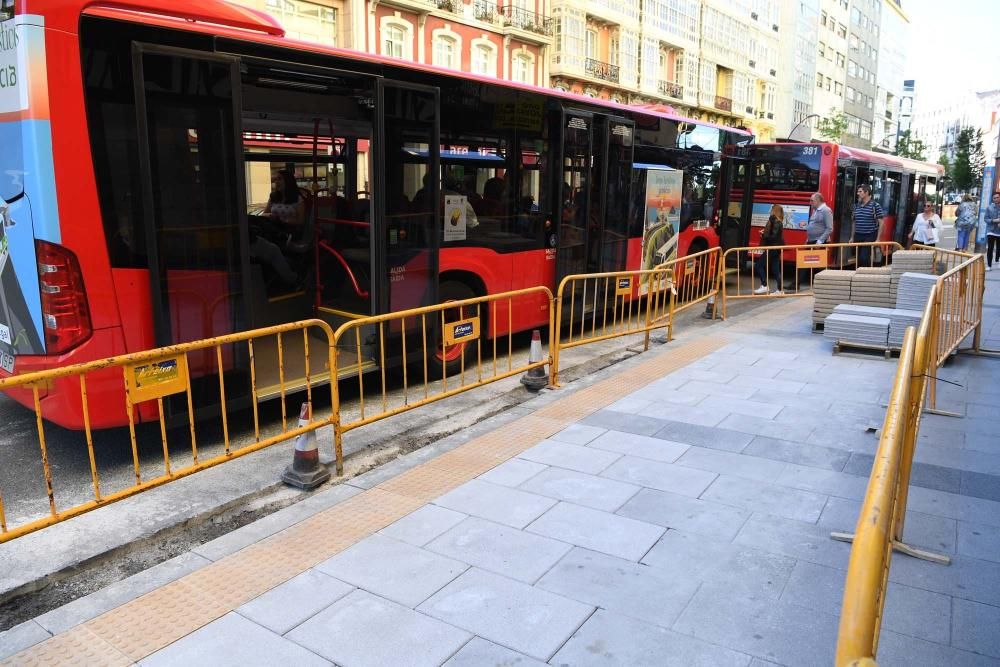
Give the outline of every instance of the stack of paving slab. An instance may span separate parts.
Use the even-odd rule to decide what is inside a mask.
[[[900,278],[896,302],[896,308],[904,310],[914,310],[922,312],[926,306],[929,295],[937,281],[937,276],[932,274],[906,272]]]
[[[886,317],[875,317],[864,315],[845,314],[836,312],[826,317],[824,324],[824,337],[832,340],[836,343],[885,349],[888,344],[888,334],[891,321]]]
[[[890,270],[886,268],[861,268],[856,271],[851,283],[851,296],[850,303],[856,305],[890,309],[894,307],[895,303],[890,291],[891,275]]]
[[[892,261],[890,266],[891,276],[890,292],[893,300],[897,297],[899,281],[904,273],[917,273],[934,274],[934,252],[927,250],[900,250],[892,254]]]
[[[834,310],[834,314],[867,317],[884,318],[889,320],[888,345],[890,349],[901,349],[906,328],[910,326],[919,327],[922,316],[922,311],[904,310],[894,308],[874,307],[846,304],[837,306]],[[849,338],[840,340],[848,344],[852,342]]]
[[[837,305],[851,303],[851,285],[855,272],[846,270],[826,269],[816,274],[813,279],[814,304],[812,318],[813,324],[823,324],[825,320],[834,310]]]

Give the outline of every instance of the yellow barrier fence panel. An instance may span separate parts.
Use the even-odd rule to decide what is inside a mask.
[[[670,269],[673,274],[677,292],[675,312],[679,312],[714,298],[719,292],[720,286],[719,269],[723,257],[721,248],[717,247],[696,253],[673,259],[657,266],[656,269]]]

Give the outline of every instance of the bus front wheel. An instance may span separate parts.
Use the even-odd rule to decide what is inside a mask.
[[[445,375],[450,378],[460,375],[464,366],[466,372],[474,371],[476,360],[476,342],[460,343],[445,346],[443,339],[443,332],[438,332],[434,346],[429,355],[432,376],[439,379]],[[445,303],[479,297],[467,283],[452,280],[441,283],[439,291],[440,302]],[[473,317],[477,314],[477,309],[475,305],[462,308],[457,307],[445,309],[443,320],[448,323]],[[485,332],[483,312],[481,312],[480,335]]]

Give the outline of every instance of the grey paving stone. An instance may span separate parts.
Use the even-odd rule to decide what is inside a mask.
[[[1000,562],[1000,531],[997,527],[984,524],[958,521],[958,553],[978,559]]]
[[[923,463],[914,462],[911,471],[910,484],[952,493],[959,493],[961,487],[962,471],[951,468]],[[859,452],[853,452],[844,472],[865,477],[869,477],[875,456]]]
[[[631,396],[647,400],[651,403],[659,403],[672,406],[670,410],[676,410],[676,406],[692,406],[697,404],[706,398],[707,394],[697,392],[683,389],[672,389],[660,386],[650,385],[642,389],[635,391]]]
[[[749,511],[705,500],[649,489],[643,489],[619,510],[617,514],[649,523],[709,536],[719,540],[730,541],[735,537],[751,514]]]
[[[540,496],[474,479],[435,500],[434,504],[457,511],[506,524],[518,528],[525,526],[555,504],[553,500]]]
[[[712,407],[702,407],[703,402],[712,399],[708,397],[696,406],[689,406],[659,402],[654,402],[636,413],[640,416],[647,416],[662,419],[710,427],[716,425],[729,414]]]
[[[55,634],[63,632],[160,587],[211,563],[211,561],[193,552],[188,552],[159,564],[125,579],[38,616],[35,621],[50,633]]]
[[[711,472],[720,473],[761,481],[772,482],[778,477],[785,468],[785,464],[768,459],[748,455],[744,452],[739,454],[699,447],[692,447],[676,461],[677,465],[694,468]]]
[[[544,464],[591,474],[597,474],[619,459],[621,455],[585,446],[575,445],[556,441],[546,440],[520,454],[520,458]]]
[[[29,620],[0,633],[0,660],[8,658],[49,638],[51,634],[33,620]]]
[[[687,578],[730,591],[734,594],[750,596],[760,595],[777,599],[795,564],[795,559],[682,531],[669,530],[640,561],[655,568],[682,574]]]
[[[996,606],[1000,606],[1000,563],[975,559],[960,555],[953,556],[949,566],[945,567],[925,561],[901,555],[894,554],[889,575],[891,581],[960,598]]]
[[[478,479],[508,487],[516,487],[542,471],[548,469],[550,466],[518,458],[513,458],[479,476]]]
[[[353,591],[354,587],[315,569],[310,569],[243,605],[235,610],[240,615],[280,635],[284,634],[311,616]]]
[[[569,544],[476,518],[469,518],[430,543],[427,549],[486,570],[529,583],[535,582],[570,550]]]
[[[813,611],[802,607],[763,597],[752,598],[729,594],[725,590],[701,588],[673,628],[676,631],[786,665],[828,665],[835,654],[838,620],[836,616]]]
[[[545,663],[493,643],[479,637],[475,637],[442,666],[444,667],[545,667]]]
[[[700,496],[716,477],[716,474],[687,467],[630,456],[625,456],[606,470],[602,476],[627,482],[647,488],[653,488],[673,493],[695,497]]]
[[[880,636],[878,655],[878,666],[883,667],[936,667],[940,666],[955,667],[1000,667],[1000,660],[931,642],[925,641],[884,629]]]
[[[826,528],[803,522],[765,514],[755,514],[750,517],[734,540],[734,544],[740,544],[810,562],[842,569],[846,569],[850,550],[849,544],[832,540]]]
[[[840,472],[804,466],[789,464],[779,477],[777,483],[781,485],[828,495],[853,499],[864,499],[869,479]]]
[[[1000,607],[983,604],[960,599],[955,599],[954,604],[954,615],[952,625],[952,643],[955,647],[990,656],[996,658],[1000,658],[1000,636],[997,631],[1000,626]]]
[[[652,400],[627,396],[609,405],[603,409],[632,414],[635,414],[652,403]]]
[[[769,364],[755,364],[748,366],[734,366],[733,369],[739,375],[760,378],[774,378],[777,374],[783,370],[780,366]]]
[[[631,618],[598,610],[550,661],[552,665],[562,667],[593,665],[643,667],[746,667],[750,660],[749,656]]]
[[[709,369],[698,368],[689,365],[673,374],[691,380],[724,384],[728,383],[736,376],[735,372],[729,369],[720,370],[719,366]]]
[[[951,597],[899,584],[890,583],[882,625],[887,629],[911,636],[943,644],[949,644],[951,620]],[[839,616],[843,599],[846,571],[800,561],[796,565],[782,593],[781,600],[818,611]]]
[[[601,410],[584,418],[579,422],[585,425],[594,426],[606,429],[645,435],[651,435],[663,427],[662,420],[651,417],[628,414],[606,410]]]
[[[736,377],[729,384],[730,387],[739,388],[749,388],[755,391],[762,390],[791,393],[801,393],[810,386],[805,382],[754,377]]]
[[[799,441],[806,441],[815,427],[809,423],[782,423],[769,419],[745,415],[731,415],[719,423],[719,428],[728,429],[757,436],[762,435],[768,437]]]
[[[698,582],[691,579],[682,572],[669,572],[585,549],[575,548],[544,576],[535,586],[615,613],[633,617],[668,628],[672,625],[698,589]]]
[[[806,466],[839,471],[843,469],[851,455],[847,452],[833,448],[760,436],[756,436],[742,453],[749,455]]]
[[[724,384],[720,383],[694,380],[691,380],[678,388],[683,391],[703,394],[707,396],[723,396],[742,399],[749,399],[758,388],[749,386],[735,386],[732,382]],[[746,378],[749,380],[757,380],[757,378]]]
[[[953,519],[913,512],[907,512],[904,528],[904,540],[907,544],[925,548],[938,553],[953,554],[956,550],[957,522]],[[861,502],[842,498],[831,497],[817,523],[828,528],[832,531],[847,532],[854,532],[861,509]]]
[[[435,505],[428,505],[424,506],[384,528],[379,533],[385,536],[420,547],[425,545],[432,540],[467,518],[466,514]]]
[[[639,486],[624,483],[601,477],[558,468],[550,468],[527,481],[519,487],[524,490],[557,499],[600,510],[613,512],[619,508],[640,490]]]
[[[962,471],[961,476],[961,483],[960,494],[995,501],[1000,501],[1000,476],[996,475],[969,471]]]
[[[702,495],[703,499],[710,500],[751,510],[806,522],[815,522],[819,517],[827,500],[827,496],[773,484],[726,475],[720,475]]]
[[[462,573],[467,568],[466,564],[375,533],[316,566],[316,570],[408,607],[414,607]]]
[[[593,612],[595,608],[498,575],[473,568],[419,607],[419,612],[465,629],[484,638],[540,660],[547,661]]]
[[[574,423],[549,438],[550,439],[572,444],[583,445],[588,443],[605,432],[607,429],[582,424]]]
[[[655,433],[653,437],[676,442],[726,451],[740,452],[751,442],[753,436],[744,432],[717,427],[713,428],[700,426],[678,422],[668,422],[664,427]]]
[[[783,406],[771,403],[747,399],[741,399],[729,397],[709,396],[700,403],[698,407],[704,408],[722,415],[728,413],[761,417],[772,420],[781,410]]]
[[[145,658],[139,664],[145,667],[184,665],[205,665],[241,667],[248,666],[269,667],[276,664],[290,664],[319,667],[332,664],[317,655],[235,613],[231,612]]]
[[[526,528],[527,531],[586,548],[633,561],[638,561],[660,537],[664,531],[663,527],[609,513],[561,502]]]
[[[344,667],[381,667],[388,665],[438,666],[453,655],[472,638],[470,634],[451,625],[358,589],[289,632],[285,637]]]
[[[600,449],[658,461],[673,462],[688,449],[689,445],[651,437],[615,431],[609,431],[590,442],[588,446]]]
[[[754,658],[750,663],[749,667],[782,667],[782,666],[772,662],[759,659],[760,658]]]
[[[1000,502],[948,493],[911,486],[907,505],[909,510],[953,518],[973,523],[979,523],[1000,528]]]
[[[807,409],[815,411],[826,410],[831,406],[832,401],[831,397],[817,396],[806,397],[796,392],[784,392],[762,389],[756,392],[751,396],[751,400],[762,401],[785,406],[789,410],[789,414],[794,414],[795,409]]]

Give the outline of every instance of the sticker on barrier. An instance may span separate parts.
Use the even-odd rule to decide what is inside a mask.
[[[808,269],[827,268],[828,264],[828,254],[825,249],[821,250],[801,249],[796,250],[796,266],[800,269]]]
[[[480,334],[480,321],[478,317],[474,317],[447,323],[444,338],[444,344],[448,346],[471,341],[478,339]]]
[[[619,277],[616,282],[616,296],[622,296],[631,295],[632,291],[632,277]]]
[[[148,362],[126,365],[125,372],[129,395],[133,404],[156,399],[186,391],[188,386],[188,375],[185,355],[178,355]]]

